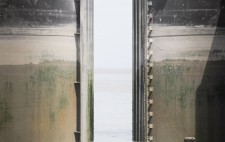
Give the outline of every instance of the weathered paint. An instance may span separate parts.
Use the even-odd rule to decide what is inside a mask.
[[[207,0],[199,1],[190,1],[162,0],[154,3],[155,12],[153,16],[153,31],[151,35],[153,39],[152,49],[154,54],[153,57],[154,64],[153,71],[154,78],[153,83],[154,90],[153,97],[154,101],[153,110],[154,114],[153,121],[154,127],[153,132],[154,140],[161,142],[177,142],[184,141],[184,137],[196,137],[196,141],[200,142],[225,141],[224,133],[225,132],[224,121],[225,116],[224,105],[224,73],[225,69],[224,54],[225,47],[224,16],[224,5],[222,1],[211,1]]]
[[[93,84],[93,54],[93,9],[94,5],[93,0],[82,0],[81,2],[80,0],[81,8],[81,12],[80,19],[81,17],[80,26],[80,49],[81,76],[81,142],[89,142],[94,140],[94,135],[93,125],[94,119],[93,115],[94,115],[93,109],[94,111]]]
[[[64,24],[76,24],[76,20],[75,7],[74,0],[19,0],[21,1],[15,0],[1,0],[0,3],[0,24],[1,26],[12,27],[16,27],[25,28],[30,27],[30,28],[46,26],[50,26]]]
[[[0,115],[1,113],[0,122],[0,141],[19,142],[34,141],[38,142],[40,141],[47,142],[56,141],[60,142],[65,141],[70,142],[74,142],[74,136],[73,132],[75,131],[76,123],[76,108],[73,82],[74,82],[75,62],[57,61],[51,62],[47,61],[39,64],[11,65],[0,65],[0,95]]]
[[[225,141],[225,125],[224,121],[225,117],[225,99],[224,95],[225,81],[225,30],[225,5],[224,0],[217,0],[213,1],[209,0],[153,0],[153,5],[148,12],[153,14],[153,31],[147,36],[153,40],[150,50],[153,50],[152,60],[154,65],[152,71],[154,78],[152,82],[154,90],[152,95],[154,102],[151,109],[155,114],[151,120],[154,126],[152,133],[154,141],[163,142],[179,142],[184,141],[185,137],[195,137],[197,142],[214,142]],[[145,41],[144,33],[141,35],[134,32],[134,36],[142,36],[142,39],[134,39],[134,43],[138,41]],[[142,121],[146,120],[139,114],[135,114],[140,116]],[[143,13],[143,9],[139,10],[139,15]],[[139,106],[135,109],[145,110]],[[140,25],[136,28],[141,29],[143,25]],[[146,18],[148,15],[141,15]],[[135,75],[133,79],[138,79]],[[135,72],[142,68],[139,67]],[[149,50],[147,46],[145,50]],[[148,88],[145,88],[146,93]]]
[[[77,60],[79,41],[73,35],[79,31],[77,22],[77,18],[75,10],[75,4],[73,0],[60,1],[56,0],[29,0],[25,1],[5,0],[0,2],[0,79],[0,142],[75,142],[74,133],[77,127],[77,96],[75,92],[74,83],[78,80],[77,71]]]

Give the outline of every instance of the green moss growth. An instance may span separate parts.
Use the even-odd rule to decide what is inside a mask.
[[[55,112],[52,110],[50,110],[49,113],[49,117],[51,122],[54,123],[56,119]]]
[[[94,139],[94,131],[93,133],[94,129],[94,97],[93,82],[93,73],[91,73],[93,72],[89,73],[88,89],[88,103],[89,107],[88,105],[89,112],[88,112],[90,117],[89,124],[89,141],[93,141]]]
[[[68,98],[64,95],[66,94],[61,94],[60,97],[59,101],[59,105],[60,109],[64,109],[68,103]]]
[[[6,100],[6,99],[2,99],[1,101],[0,99],[0,126],[6,124],[4,123],[12,122],[14,118],[12,114],[11,115],[9,107]]]

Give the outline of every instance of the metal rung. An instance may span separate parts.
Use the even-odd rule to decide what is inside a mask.
[[[147,1],[147,4],[151,6],[152,6],[152,1]]]
[[[74,35],[80,35],[80,33],[74,33]]]
[[[149,112],[149,116],[152,117],[153,116],[153,112]]]
[[[185,137],[184,142],[195,142],[195,138],[193,137]]]
[[[149,26],[148,29],[150,31],[154,30],[153,29],[152,26]]]
[[[75,138],[76,141],[79,142],[80,142],[80,137],[81,133],[79,131],[75,131],[77,132],[74,132]]]
[[[152,43],[153,41],[152,37],[151,39],[150,37],[149,42]]]
[[[149,129],[153,129],[153,124],[149,124]]]
[[[149,141],[153,141],[153,136],[149,136],[148,139]]]
[[[152,68],[153,66],[153,62],[151,62],[147,65]]]
[[[150,75],[149,78],[151,80],[153,80],[153,75]]]
[[[151,75],[147,78],[149,79],[147,80],[150,86],[150,82],[151,83],[153,79],[153,75]]]
[[[151,105],[153,104],[153,99],[151,99],[147,102]]]
[[[149,38],[148,43],[148,45],[151,45],[153,43],[153,39],[151,38]]]
[[[147,60],[149,60],[150,56],[150,54],[147,54],[145,58]]]
[[[149,14],[148,17],[150,19],[154,18],[153,17],[153,14]]]
[[[149,87],[149,90],[147,91],[153,92],[153,87]]]
[[[147,54],[145,58],[146,60],[150,60],[151,56],[153,55],[153,51],[151,49],[148,54]]]
[[[151,49],[149,52],[150,55],[153,55],[153,51]]]

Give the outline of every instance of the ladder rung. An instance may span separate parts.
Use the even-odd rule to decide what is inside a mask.
[[[149,124],[149,129],[153,129],[153,124]]]
[[[153,17],[153,14],[149,14],[148,17],[150,19],[154,18]]]
[[[152,6],[152,1],[148,1],[147,4],[151,6]]]
[[[148,139],[149,141],[153,141],[153,136],[149,136]]]
[[[151,61],[146,65],[151,68],[153,67],[153,62]]]
[[[81,34],[77,32],[73,34],[76,35],[74,36],[79,35]]]
[[[151,80],[153,80],[153,75],[150,75],[149,78]]]
[[[153,43],[153,39],[151,38],[149,38],[148,43],[149,46]]]
[[[146,59],[149,59],[150,58],[150,54],[147,54],[146,57]]]
[[[185,137],[185,139],[184,140],[188,142],[191,141],[195,142],[193,141],[195,141],[195,137]]]
[[[151,105],[153,104],[153,99],[151,99],[147,102]]]
[[[153,55],[153,51],[151,49],[149,53],[151,55]]]
[[[149,42],[152,43],[153,42],[153,38],[149,38]]]
[[[148,113],[151,118],[153,116],[153,112],[150,112]]]
[[[153,29],[152,26],[149,26],[148,29],[150,31],[154,30]]]
[[[153,92],[153,87],[149,87],[148,91],[151,92]]]

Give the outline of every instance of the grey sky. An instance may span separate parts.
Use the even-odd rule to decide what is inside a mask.
[[[132,137],[132,107],[131,78],[132,56],[132,0],[94,0],[95,5],[94,16],[94,23],[95,29],[94,33],[95,43],[94,47],[95,67],[95,89],[95,142],[130,142]]]
[[[95,59],[95,68],[131,68],[132,58],[132,4],[132,0],[95,0],[94,20],[95,32],[94,30],[95,46],[94,51]]]

